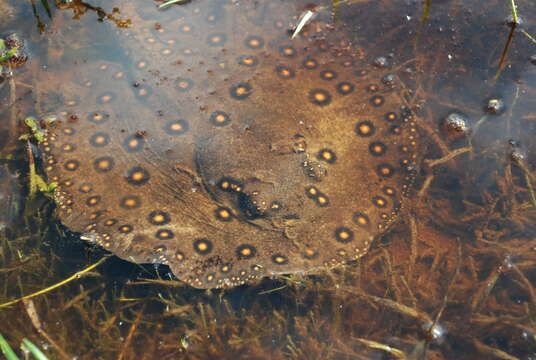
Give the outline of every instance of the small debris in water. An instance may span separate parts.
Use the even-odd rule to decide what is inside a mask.
[[[294,32],[292,36],[291,35],[291,39],[294,39],[301,31],[306,24],[312,20],[316,16],[316,12],[309,10],[307,10],[301,14],[298,23]]]
[[[394,87],[395,83],[395,76],[391,74],[386,74],[386,75],[382,77],[382,82],[386,85],[390,87]]]
[[[456,137],[466,135],[470,132],[470,128],[468,124],[468,120],[465,115],[459,113],[453,112],[446,116],[444,121],[444,125],[449,134]]]
[[[524,21],[521,17],[517,16],[515,16],[512,14],[510,14],[504,21],[505,24],[509,26],[516,26],[521,25],[525,22]]]
[[[159,5],[158,8],[161,9],[173,4],[184,4],[190,1],[191,0],[169,0]]]
[[[442,343],[445,339],[447,332],[446,330],[441,324],[437,323],[428,322],[422,326],[423,330],[427,331],[428,337],[429,335],[430,340],[434,341],[439,344],[443,344]]]
[[[494,114],[495,115],[500,114],[504,111],[505,107],[504,102],[500,99],[493,98],[493,99],[488,100],[488,101],[485,107],[486,112],[490,114]]]
[[[517,162],[521,162],[525,160],[526,158],[526,153],[525,153],[519,149],[515,149],[511,151],[510,156],[513,161]]]
[[[388,61],[386,57],[381,56],[374,59],[374,65],[379,68],[384,68],[388,65]]]

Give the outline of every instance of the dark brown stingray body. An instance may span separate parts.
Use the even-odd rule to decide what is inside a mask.
[[[70,80],[55,85],[66,100],[57,122],[49,128],[47,138],[42,144],[48,180],[60,182],[55,195],[61,222],[124,259],[140,263],[152,262],[168,264],[177,277],[196,287],[206,288],[238,285],[265,276],[284,273],[308,273],[361,257],[368,249],[372,240],[395,220],[411,182],[418,140],[413,117],[403,104],[400,83],[382,80],[391,71],[371,65],[342,33],[328,29],[329,12],[310,23],[300,35],[291,40],[289,31],[306,6],[275,1],[246,1],[200,0],[158,12],[151,1],[118,2],[117,6],[133,21],[129,29],[113,30],[132,63],[127,66],[106,62],[79,67]],[[53,74],[47,81],[55,82]]]

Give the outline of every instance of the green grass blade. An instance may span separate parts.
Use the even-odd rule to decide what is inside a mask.
[[[8,60],[17,53],[18,49],[17,47],[14,47],[11,49],[3,55],[0,55],[0,62],[3,62]]]
[[[35,359],[40,360],[49,360],[47,356],[36,346],[31,342],[28,339],[24,338],[21,344],[21,348],[23,351],[27,351],[33,355]]]
[[[7,360],[19,360],[19,359],[10,346],[2,335],[0,333],[0,348],[2,351]]]

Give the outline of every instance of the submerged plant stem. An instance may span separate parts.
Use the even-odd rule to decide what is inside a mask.
[[[515,24],[517,24],[519,23],[519,19],[517,11],[517,7],[515,3],[515,0],[510,0],[511,4],[512,12],[512,17]]]
[[[450,160],[464,153],[468,152],[472,150],[472,147],[465,147],[453,151],[443,157],[438,159],[430,160],[426,161],[430,167],[434,167],[441,164],[445,163]]]
[[[94,264],[74,274],[70,277],[62,281],[51,286],[33,293],[2,304],[0,304],[0,308],[8,307],[17,303],[37,296],[51,291],[68,283],[78,278],[82,275],[94,269],[106,261],[108,258],[107,256],[102,258]]]

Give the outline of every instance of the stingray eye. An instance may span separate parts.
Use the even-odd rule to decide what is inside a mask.
[[[260,208],[257,203],[252,197],[252,196],[245,193],[238,193],[238,204],[240,209],[246,217],[253,220],[264,216],[265,214]]]

